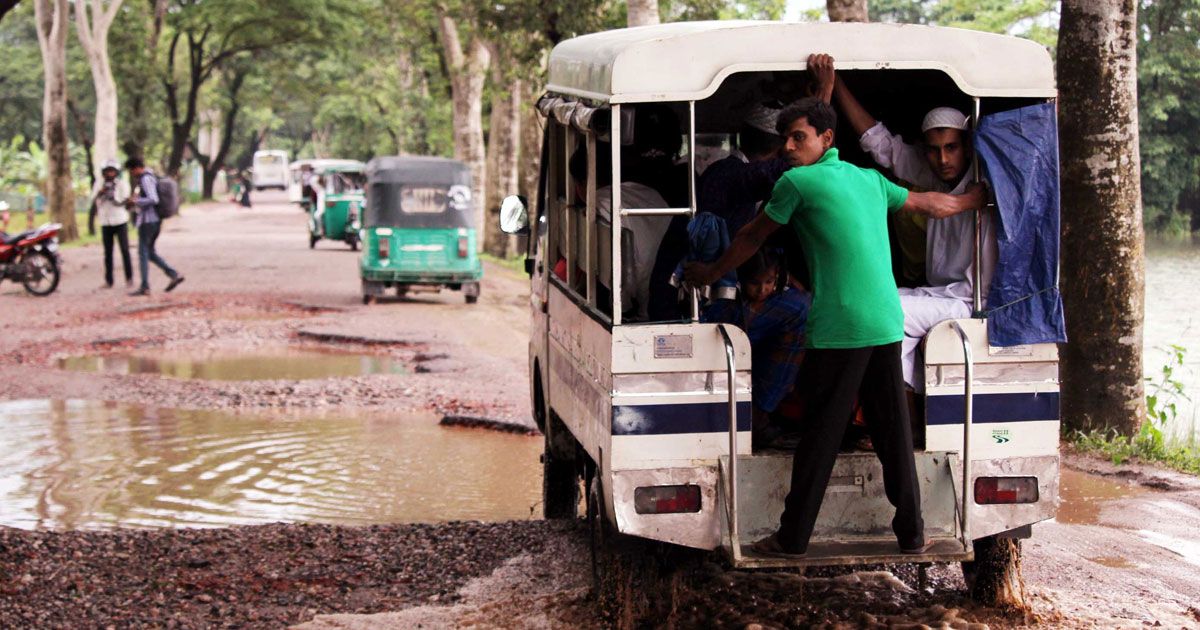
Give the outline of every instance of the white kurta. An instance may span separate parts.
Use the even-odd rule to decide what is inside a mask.
[[[926,220],[926,277],[931,286],[900,290],[901,304],[905,314],[905,337],[903,344],[902,359],[905,381],[917,391],[923,391],[923,379],[916,369],[916,353],[921,341],[933,326],[943,320],[970,317],[973,298],[974,254],[974,228],[973,213],[965,212],[947,218]],[[893,134],[881,123],[877,123],[860,138],[860,146],[879,164],[900,179],[927,190],[957,194],[964,193],[971,182],[969,177],[964,177],[956,186],[951,186],[936,176],[919,147],[905,143],[899,135]],[[997,257],[997,247],[992,215],[986,212],[982,215],[981,236],[981,292],[986,300]]]
[[[650,277],[654,267],[659,247],[672,218],[668,216],[624,216],[622,220],[622,229],[630,234],[632,240],[622,242],[623,247],[626,242],[632,242],[632,251],[622,251],[621,270],[621,308],[626,311],[635,299],[638,306],[636,318],[642,321],[648,320],[648,305]],[[621,203],[624,208],[667,208],[667,203],[659,193],[650,187],[635,182],[623,182],[621,186]],[[597,189],[596,196],[597,215],[603,219],[611,221],[611,185]]]

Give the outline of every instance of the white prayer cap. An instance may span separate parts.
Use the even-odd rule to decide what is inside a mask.
[[[923,133],[931,129],[942,128],[947,128],[963,130],[968,130],[970,127],[968,118],[958,110],[950,107],[938,107],[928,112],[922,123],[921,129]]]
[[[778,135],[776,128],[776,122],[781,110],[768,107],[760,103],[754,105],[746,115],[744,120],[744,124],[758,130],[771,135]]]

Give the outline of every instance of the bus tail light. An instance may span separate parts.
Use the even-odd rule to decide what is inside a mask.
[[[461,258],[466,258],[468,255],[468,238],[465,236],[459,236],[457,242],[458,256]]]
[[[377,238],[377,254],[380,259],[389,259],[389,250],[390,238],[386,237]]]
[[[692,513],[701,511],[701,496],[700,487],[696,485],[673,485],[663,486],[636,487],[634,494],[635,511],[639,514]]]
[[[980,477],[975,479],[974,488],[974,496],[976,504],[984,505],[995,504],[1013,504],[1036,503],[1039,499],[1038,481],[1036,477]]]
[[[326,201],[325,204],[326,208],[333,208],[336,206],[337,202],[335,201]]]

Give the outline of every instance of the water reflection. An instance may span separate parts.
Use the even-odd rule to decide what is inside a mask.
[[[1180,400],[1177,421],[1170,431],[1177,436],[1184,437],[1194,435],[1200,438],[1200,417],[1196,403],[1200,398],[1200,316],[1196,307],[1197,289],[1200,285],[1200,248],[1188,242],[1169,242],[1147,238],[1146,247],[1146,294],[1144,334],[1144,372],[1149,377],[1157,379],[1167,359],[1166,347],[1173,344],[1183,346],[1188,352],[1183,373],[1174,375],[1185,384],[1186,391],[1194,400]]]
[[[123,374],[158,374],[175,378],[230,381],[283,379],[298,380],[404,372],[404,364],[387,357],[361,354],[282,347],[253,353],[134,353],[69,357],[59,361],[59,367],[74,370]]]
[[[146,408],[111,403],[36,400],[0,403],[0,424],[7,434],[0,446],[0,524],[25,528],[93,528],[98,527],[221,526],[282,521],[352,524],[528,519],[540,499],[539,438],[438,426],[432,417],[383,415],[275,417]]]

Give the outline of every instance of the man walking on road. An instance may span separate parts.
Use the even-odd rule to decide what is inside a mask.
[[[888,181],[879,172],[842,162],[833,146],[836,113],[826,102],[810,96],[781,111],[777,125],[785,140],[785,155],[792,167],[777,183],[765,209],[739,232],[721,259],[712,264],[692,263],[684,269],[687,282],[706,286],[753,255],[774,231],[785,224],[795,231],[810,271],[813,299],[808,321],[807,346],[799,380],[809,411],[794,458],[791,485],[778,531],[753,546],[761,554],[804,555],[856,400],[860,400],[874,446],[883,467],[886,496],[897,509],[892,528],[904,553],[921,553],[927,549],[900,358],[904,321],[892,272],[887,226],[887,213],[903,209],[941,218],[981,206],[982,190],[976,186],[963,196],[910,192]]]
[[[156,208],[159,203],[156,177],[146,169],[143,161],[139,158],[132,157],[126,163],[133,184],[132,195],[126,205],[135,210],[138,239],[139,268],[141,279],[141,286],[130,296],[144,296],[149,294],[149,262],[152,262],[166,273],[171,280],[165,288],[166,293],[171,291],[186,279],[156,253],[155,245],[161,229],[161,220]]]
[[[128,246],[128,228],[129,214],[126,208],[126,202],[130,196],[130,183],[118,177],[120,169],[118,161],[109,159],[104,162],[101,169],[102,179],[96,182],[92,195],[92,205],[88,220],[89,233],[94,234],[94,221],[98,218],[100,222],[104,252],[105,288],[112,288],[114,283],[113,270],[113,249],[115,240],[121,256],[126,286],[131,288],[133,280],[133,271]]]

